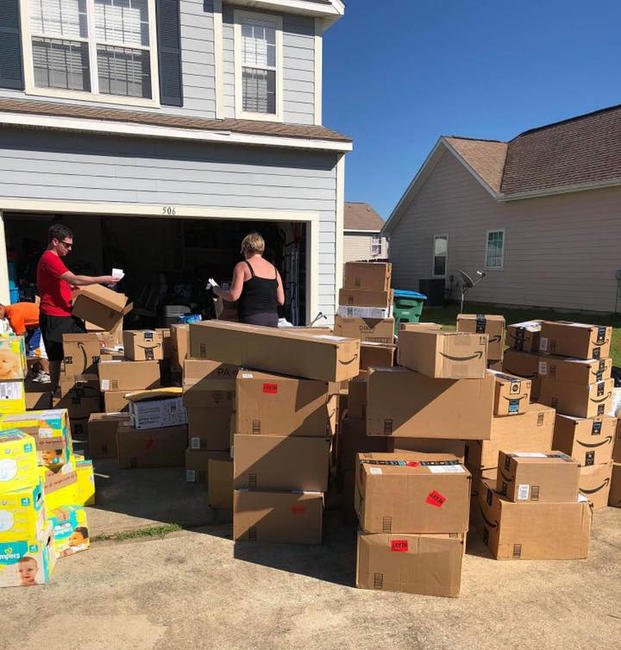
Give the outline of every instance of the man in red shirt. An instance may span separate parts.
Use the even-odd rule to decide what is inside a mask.
[[[72,287],[85,286],[99,283],[109,285],[117,283],[119,279],[112,276],[94,276],[76,275],[69,271],[62,260],[73,248],[73,233],[69,228],[61,224],[53,224],[48,231],[48,247],[41,257],[37,267],[37,282],[40,299],[40,327],[50,364],[51,388],[55,393],[59,380],[61,364],[64,357],[62,334],[85,332],[83,321],[72,315]]]

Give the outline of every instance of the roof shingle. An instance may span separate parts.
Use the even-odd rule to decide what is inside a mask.
[[[365,230],[378,232],[382,229],[384,222],[375,210],[368,203],[346,202],[344,208],[344,230]]]

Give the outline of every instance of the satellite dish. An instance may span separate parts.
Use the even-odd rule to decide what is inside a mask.
[[[462,280],[461,287],[461,299],[460,312],[463,313],[464,309],[464,303],[466,294],[469,289],[475,287],[486,275],[485,271],[477,270],[476,269],[475,273],[477,277],[474,281],[469,274],[462,270],[458,270],[459,276],[460,274]]]
[[[465,287],[470,288],[474,286],[474,282],[470,276],[464,271],[462,270],[458,270],[458,272],[462,278],[462,282]]]

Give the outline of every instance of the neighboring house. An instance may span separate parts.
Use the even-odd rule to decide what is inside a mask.
[[[524,132],[509,142],[478,140],[459,137],[441,137],[392,213],[382,232],[389,236],[395,286],[417,289],[421,280],[437,278],[453,289],[455,298],[460,269],[472,274],[478,269],[488,274],[468,295],[468,300],[506,304],[603,311],[614,311],[617,288],[617,274],[621,264],[621,105]]]
[[[69,264],[73,269],[81,254],[83,267],[108,272],[110,263],[125,264],[128,283],[138,285],[161,273],[167,285],[197,276],[197,268],[226,280],[239,258],[239,240],[251,229],[271,233],[271,253],[285,275],[288,299],[296,301],[300,323],[322,311],[332,319],[342,272],[344,156],[353,147],[349,139],[322,126],[322,38],[325,30],[345,13],[342,0],[2,0],[0,17],[0,301],[8,299],[6,245],[18,251],[42,240],[53,216],[71,224],[78,236]]]
[[[383,220],[371,206],[366,203],[346,202],[344,209],[344,242],[343,257],[345,262],[352,261],[380,259],[388,257],[387,239],[381,235],[381,230],[384,224]]]

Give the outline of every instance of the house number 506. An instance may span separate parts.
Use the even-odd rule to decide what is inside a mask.
[[[176,208],[172,206],[163,206],[162,210],[162,214],[164,215],[171,216],[175,216],[176,214]]]

